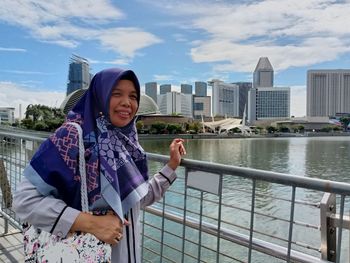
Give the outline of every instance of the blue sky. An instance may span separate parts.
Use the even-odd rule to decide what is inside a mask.
[[[69,60],[73,53],[88,59],[91,63],[92,73],[108,67],[118,67],[134,69],[143,87],[145,82],[156,81],[160,84],[171,83],[176,91],[182,82],[192,84],[197,80],[205,81],[217,78],[227,82],[251,81],[253,71],[260,57],[267,56],[275,70],[275,86],[291,86],[291,114],[297,116],[305,116],[306,100],[306,70],[314,69],[350,68],[350,1],[322,0],[280,0],[230,1],[184,0],[180,1],[164,0],[132,0],[128,1],[88,0],[69,1],[65,0],[2,0],[0,11],[0,106],[15,106],[17,116],[20,103],[23,109],[30,103],[36,103],[59,106],[63,100],[66,88]]]

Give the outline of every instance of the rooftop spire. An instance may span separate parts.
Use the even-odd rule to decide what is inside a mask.
[[[261,70],[272,71],[273,71],[273,68],[268,58],[269,57],[260,57],[257,65],[255,69],[255,71]]]

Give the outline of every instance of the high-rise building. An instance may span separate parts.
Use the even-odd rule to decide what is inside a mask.
[[[181,93],[188,94],[192,94],[192,85],[188,84],[181,84]]]
[[[90,71],[89,62],[85,59],[76,55],[73,55],[70,60],[68,78],[67,90],[66,95],[68,95],[77,90],[80,89],[88,88],[92,77],[90,73]]]
[[[199,81],[195,82],[195,95],[200,97],[204,97],[207,96],[207,83],[205,82],[204,82]]]
[[[15,108],[11,107],[0,107],[0,124],[3,123],[7,123],[11,124],[15,122],[14,114],[15,110]]]
[[[171,92],[171,84],[163,84],[161,85],[160,86],[160,94],[165,94],[169,92]]]
[[[271,64],[268,58],[266,57],[260,57],[258,63],[253,74],[253,86],[254,88],[261,87],[273,87],[274,83],[274,72]]]
[[[248,93],[249,91],[252,87],[252,83],[250,82],[234,82],[236,83],[231,83],[237,85],[239,88],[239,102],[238,117],[243,118],[244,112],[248,107]]]
[[[181,114],[186,117],[192,118],[193,107],[192,106],[192,94],[185,94],[177,92],[169,92],[165,94],[160,94],[158,97],[158,103],[161,114]]]
[[[223,81],[218,80],[214,79],[214,80],[208,82],[212,87],[213,112],[213,116],[220,116],[235,117],[239,116],[239,87],[235,84],[224,83]]]
[[[258,62],[253,74],[253,87],[248,92],[248,120],[250,124],[254,124],[254,122],[258,120],[285,119],[290,117],[290,87],[273,87],[274,79],[274,72],[271,64],[267,57],[261,57]]]
[[[146,95],[147,95],[153,99],[156,104],[157,102],[157,83],[155,82],[149,82],[145,84],[145,91]]]
[[[209,96],[193,96],[193,117],[196,119],[201,119],[203,115],[203,117],[211,117],[211,97]]]
[[[342,113],[349,114],[350,112],[350,69],[337,69],[333,70],[309,70],[307,73],[307,116],[322,116],[326,117],[331,116],[335,116]]]
[[[278,119],[285,119],[290,117],[290,87],[259,87],[261,88],[251,89],[249,93],[249,100],[248,104],[253,106],[248,108],[248,119],[250,123],[255,123],[253,122],[257,120]]]

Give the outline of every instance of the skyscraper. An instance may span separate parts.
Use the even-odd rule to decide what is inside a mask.
[[[218,116],[237,117],[239,109],[239,87],[234,84],[225,83],[222,81],[215,79],[207,83],[212,86],[213,116]]]
[[[253,76],[253,86],[254,88],[261,87],[273,87],[274,83],[274,72],[271,64],[268,58],[266,57],[260,57],[257,65],[254,71]]]
[[[70,60],[68,77],[67,90],[66,95],[68,95],[75,91],[79,89],[88,88],[91,80],[91,76],[90,71],[89,62],[85,59],[76,55],[73,55]]]
[[[186,94],[192,94],[192,85],[188,84],[181,84],[181,93]]]
[[[3,123],[7,123],[11,124],[15,122],[14,114],[15,110],[15,108],[11,107],[0,107],[0,124]]]
[[[155,82],[149,82],[145,84],[145,91],[146,95],[147,95],[153,99],[156,104],[157,102],[157,83]]]
[[[195,82],[195,95],[200,97],[204,97],[207,96],[207,83],[205,82],[204,82],[199,81]]]
[[[290,118],[290,87],[260,87],[262,88],[253,89],[256,95],[250,102],[253,103],[255,101],[255,120],[280,119]],[[248,115],[254,114],[254,112],[248,112]]]
[[[290,117],[290,87],[273,87],[274,79],[274,72],[271,64],[267,57],[261,57],[258,62],[253,74],[253,88],[250,89],[248,93],[248,120],[250,124],[254,124],[255,121],[260,120],[285,119]]]
[[[168,92],[164,94],[160,94],[158,98],[159,104],[159,109],[162,114],[168,114],[166,115],[175,114],[181,114],[186,117],[192,118],[193,111],[192,94],[185,94],[178,92],[172,91],[174,92]]]
[[[195,119],[200,119],[203,117],[210,117],[211,115],[211,97],[207,95],[207,83],[205,82],[204,82],[199,81],[195,82],[195,94],[193,97],[193,115]]]
[[[250,82],[234,82],[236,83],[231,83],[237,85],[239,88],[239,103],[238,116],[242,118],[244,114],[245,109],[247,109],[248,101],[248,93],[249,91],[252,87],[252,83]]]
[[[163,94],[167,94],[165,93],[171,92],[171,84],[163,84],[161,85],[160,86],[160,92],[161,96]]]
[[[334,116],[338,113],[350,113],[350,69],[338,69],[334,70],[309,70],[307,73],[307,116]]]
[[[211,115],[211,97],[209,96],[195,96],[194,94],[193,99],[193,117],[196,119],[201,119],[203,115],[203,117],[210,117]]]

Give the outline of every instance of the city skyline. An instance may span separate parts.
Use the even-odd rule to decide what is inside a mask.
[[[64,98],[68,79],[69,58],[74,54],[84,57],[89,61],[93,73],[108,67],[119,67],[133,69],[139,77],[143,91],[146,82],[158,82],[158,89],[160,84],[171,84],[173,90],[179,91],[181,83],[194,85],[195,81],[207,81],[213,79],[219,79],[227,83],[252,81],[254,69],[260,57],[268,57],[275,71],[275,86],[284,86],[291,87],[291,115],[300,116],[306,115],[306,78],[308,69],[350,69],[350,35],[346,27],[350,5],[348,1],[315,0],[305,1],[284,0],[246,1],[177,1],[161,1],[137,0],[122,2],[104,0],[98,2],[90,0],[69,2],[64,4],[60,1],[14,1],[4,0],[0,12],[0,31],[3,37],[0,42],[0,106],[10,106],[18,108],[20,103],[24,112],[27,104],[42,104],[59,107]],[[213,92],[208,88],[208,96]]]

